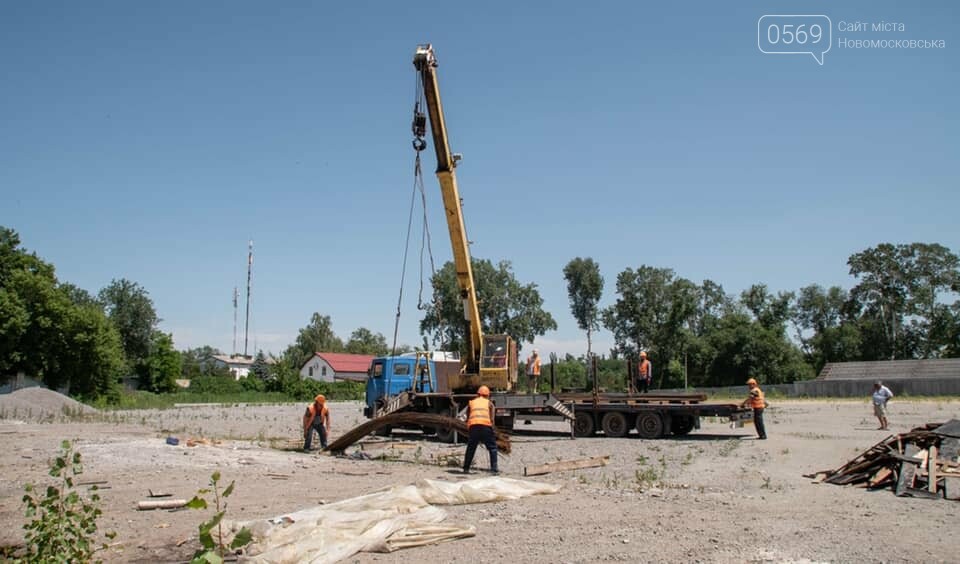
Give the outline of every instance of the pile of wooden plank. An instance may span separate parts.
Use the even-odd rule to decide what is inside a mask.
[[[892,488],[897,495],[936,499],[943,498],[960,501],[960,420],[953,419],[945,423],[929,423],[902,434],[890,436],[870,448],[838,469],[819,472],[807,476],[818,482],[875,489]]]

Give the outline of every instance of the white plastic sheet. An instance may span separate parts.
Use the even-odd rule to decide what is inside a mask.
[[[300,562],[333,563],[360,551],[387,552],[410,546],[417,546],[475,535],[475,528],[438,525],[447,514],[437,506],[512,500],[531,495],[556,493],[561,486],[530,481],[498,477],[488,477],[468,481],[452,482],[424,479],[413,485],[391,487],[366,495],[265,520],[229,523],[228,527],[234,533],[246,525],[253,533],[253,542],[247,549],[247,561],[278,564]]]

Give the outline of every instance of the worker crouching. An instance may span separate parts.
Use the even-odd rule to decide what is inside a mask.
[[[468,403],[468,418],[467,422],[469,437],[463,465],[463,474],[469,474],[478,443],[483,442],[489,452],[491,472],[498,473],[498,452],[494,430],[495,411],[493,403],[489,400],[490,391],[487,386],[480,386],[477,397]]]

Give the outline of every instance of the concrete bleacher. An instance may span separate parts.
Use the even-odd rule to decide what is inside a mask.
[[[868,394],[874,381],[881,381],[897,395],[923,396],[960,395],[960,359],[923,359],[921,360],[902,360],[859,362],[829,363],[823,368],[815,380],[795,383],[793,393],[813,397],[823,396],[842,397],[851,397]]]
[[[815,381],[842,380],[877,380],[915,378],[927,379],[932,378],[960,378],[960,359],[925,359],[921,360],[901,360],[857,362],[829,363],[825,365]]]

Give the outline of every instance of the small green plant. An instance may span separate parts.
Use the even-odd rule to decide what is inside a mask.
[[[195,554],[191,562],[195,564],[207,563],[212,564],[222,564],[224,555],[251,543],[252,533],[245,527],[240,530],[228,545],[224,542],[224,536],[221,522],[226,512],[227,505],[225,499],[233,493],[236,481],[231,482],[221,494],[219,489],[220,471],[215,471],[211,476],[209,489],[203,488],[188,502],[187,507],[193,509],[206,509],[209,505],[203,496],[210,493],[214,494],[214,505],[216,512],[212,518],[199,524],[199,539],[202,546]]]
[[[32,483],[25,486],[26,493],[22,499],[26,506],[25,517],[34,519],[24,526],[25,531],[26,551],[24,562],[91,562],[96,551],[106,546],[96,547],[97,519],[102,513],[98,506],[100,499],[95,492],[85,499],[75,488],[75,478],[83,472],[80,452],[74,450],[70,442],[65,439],[61,444],[61,452],[50,464],[49,475],[57,480],[57,485],[49,485],[42,494]],[[110,539],[114,538],[115,533],[111,532],[105,534]]]
[[[658,481],[660,477],[655,469],[649,466],[645,466],[635,471],[635,480],[639,489],[645,489]]]

